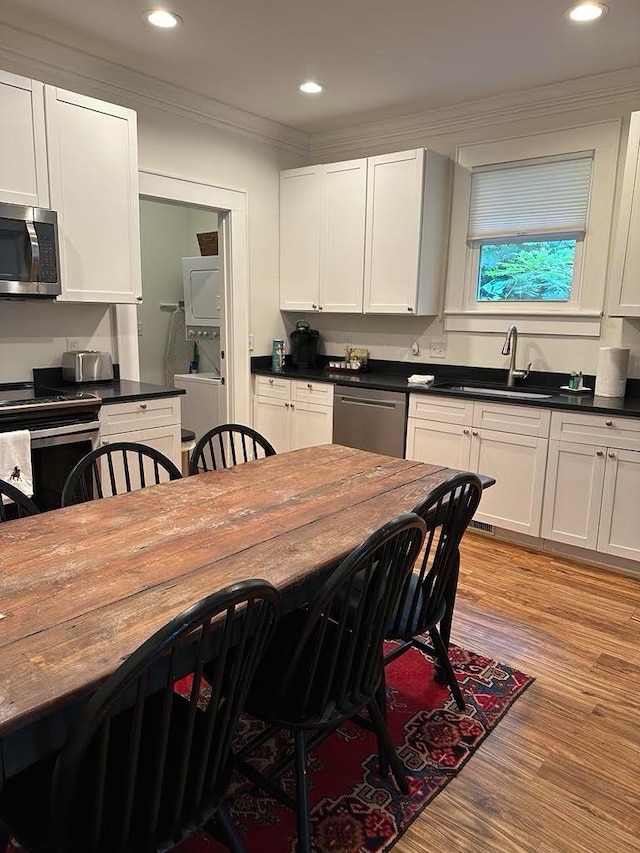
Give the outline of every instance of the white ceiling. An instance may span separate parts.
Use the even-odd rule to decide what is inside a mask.
[[[1,0],[0,20],[217,100],[307,132],[349,127],[361,122],[399,116],[603,72],[640,65],[640,0],[609,0],[610,13],[593,25],[570,24],[561,14],[571,0],[305,0],[168,0],[167,5],[184,18],[184,25],[173,31],[158,30],[143,22],[141,11],[159,4],[156,0]],[[327,88],[322,96],[302,96],[294,86],[308,76],[321,80]]]

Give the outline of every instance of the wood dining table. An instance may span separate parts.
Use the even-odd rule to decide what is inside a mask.
[[[0,524],[0,777],[15,773],[31,759],[34,741],[40,750],[59,746],[65,726],[59,722],[67,709],[80,706],[84,698],[149,636],[185,608],[209,594],[246,578],[264,578],[281,590],[284,611],[306,602],[334,566],[380,525],[415,506],[433,488],[457,472],[443,466],[394,458],[336,445],[326,445],[286,453],[108,498]]]

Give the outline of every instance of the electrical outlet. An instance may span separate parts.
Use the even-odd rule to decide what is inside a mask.
[[[79,338],[69,337],[67,339],[67,351],[76,351],[81,349],[80,342]]]
[[[253,334],[249,334],[249,352],[253,352],[254,350],[254,336]]]
[[[137,321],[137,335],[139,336],[143,336],[143,322],[141,321]]]
[[[430,344],[429,353],[431,358],[446,358],[447,346],[446,340],[440,339],[431,339]]]

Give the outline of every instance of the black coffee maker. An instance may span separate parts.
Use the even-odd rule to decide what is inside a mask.
[[[310,328],[308,322],[304,320],[299,320],[290,335],[291,349],[291,355],[290,359],[292,367],[303,368],[316,368],[319,340],[319,332]]]

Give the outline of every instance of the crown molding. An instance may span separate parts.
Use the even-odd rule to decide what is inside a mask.
[[[111,100],[133,108],[142,105],[165,111],[187,119],[305,156],[309,155],[309,135],[301,131],[237,108],[134,70],[8,24],[0,22],[0,62],[5,70],[93,96]]]
[[[353,150],[375,146],[392,146],[399,150],[404,147],[413,147],[416,139],[463,132],[513,121],[544,117],[565,112],[588,109],[601,105],[627,101],[636,98],[640,107],[640,66],[627,69],[579,78],[558,83],[428,111],[420,112],[396,118],[358,124],[348,128],[311,134],[311,153],[313,161],[334,159]]]

